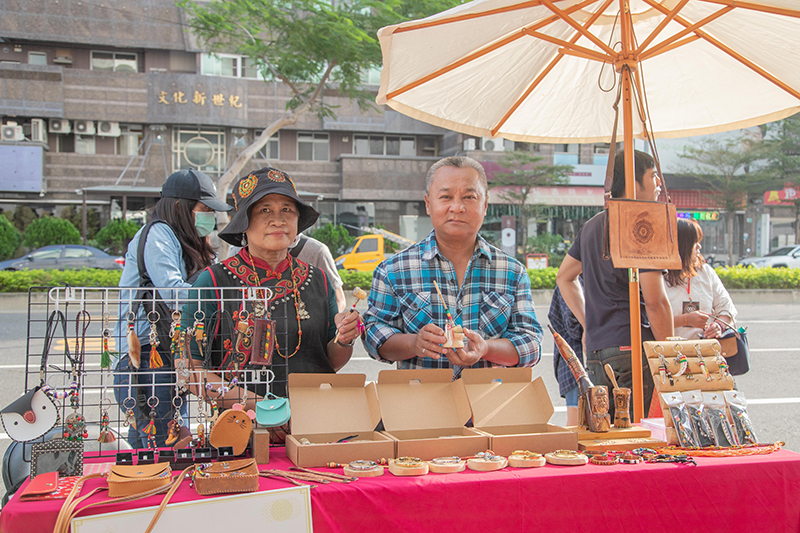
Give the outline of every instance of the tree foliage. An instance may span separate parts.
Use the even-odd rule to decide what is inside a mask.
[[[97,233],[96,240],[101,247],[105,249],[111,254],[124,255],[127,249],[129,243],[133,238],[141,226],[135,222],[119,219],[115,219],[111,221]]]
[[[233,0],[196,3],[189,0],[179,0],[178,5],[187,11],[191,30],[209,51],[241,54],[252,59],[267,79],[282,81],[293,93],[287,105],[287,113],[268,124],[251,145],[241,151],[218,180],[217,189],[222,199],[245,165],[265,146],[271,136],[285,126],[295,124],[302,115],[314,110],[322,116],[333,116],[335,110],[322,102],[321,96],[327,89],[334,89],[338,94],[354,100],[362,110],[372,105],[375,96],[361,87],[361,73],[381,64],[381,53],[376,34],[379,28],[409,19],[427,16],[459,4],[459,0],[356,0],[329,2],[322,0]]]
[[[24,233],[29,225],[38,218],[37,214],[28,206],[21,204],[16,207],[12,217],[13,223],[16,229],[22,233]]]
[[[60,218],[68,220],[80,231],[81,231],[83,223],[83,208],[76,208],[72,206],[67,206],[62,209],[60,213]],[[100,229],[100,216],[98,212],[95,208],[89,208],[87,211],[87,239],[94,239],[97,233]]]
[[[11,258],[16,250],[22,242],[22,235],[5,216],[0,216],[0,260],[5,260]]]
[[[767,144],[769,151],[767,155],[768,167],[774,174],[777,181],[781,184],[791,184],[796,188],[800,188],[800,113],[784,119],[766,125],[767,135]],[[795,242],[800,242],[800,194],[792,199],[795,206]]]
[[[315,239],[326,245],[334,258],[340,255],[353,243],[354,239],[344,226],[330,223],[320,227],[313,232],[311,236]]]
[[[495,174],[491,187],[509,187],[497,195],[510,204],[518,205],[520,210],[521,226],[521,240],[524,244],[524,252],[527,251],[528,241],[527,234],[528,218],[536,215],[538,208],[534,194],[537,188],[566,184],[573,169],[571,165],[545,165],[540,163],[543,158],[524,151],[507,152],[499,162],[500,166],[508,170],[507,172]]]
[[[734,233],[734,213],[745,206],[749,195],[763,193],[774,181],[774,175],[769,169],[757,164],[769,156],[770,151],[769,146],[758,137],[746,133],[738,137],[725,140],[706,139],[694,145],[684,147],[681,157],[694,162],[694,167],[684,170],[687,174],[694,177],[708,187],[706,195],[713,204],[726,213],[727,223],[726,242],[725,247],[729,254],[730,265],[735,264]]]
[[[37,219],[30,223],[25,231],[23,243],[27,248],[34,249],[55,244],[79,244],[81,241],[81,234],[73,224],[67,220],[49,216],[45,216]]]

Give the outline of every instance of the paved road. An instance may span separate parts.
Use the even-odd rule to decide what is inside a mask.
[[[788,449],[800,452],[800,389],[796,381],[800,376],[800,306],[788,304],[738,304],[740,322],[748,326],[752,356],[752,366],[749,374],[737,378],[738,389],[744,392],[750,404],[749,410],[760,442],[785,441]],[[24,391],[28,323],[26,305],[17,303],[7,303],[0,310],[0,406],[6,406]],[[555,408],[551,422],[560,425],[566,421],[564,402],[559,396],[552,369],[553,346],[551,337],[547,334],[542,360],[534,370],[534,377],[543,377]],[[362,347],[358,343],[352,359],[342,371],[348,373],[365,373],[368,380],[376,380],[379,372],[394,367],[370,360]],[[0,435],[0,453],[4,453],[10,441],[3,431]],[[547,306],[537,306],[538,316],[546,321]],[[97,365],[99,356],[87,356],[88,363]],[[43,324],[39,322],[33,325],[34,330],[43,331]],[[39,379],[33,375],[28,380],[32,387]],[[40,354],[41,342],[30,350]],[[88,351],[99,351],[99,347],[88,347]],[[43,315],[41,311],[36,317],[42,321]]]

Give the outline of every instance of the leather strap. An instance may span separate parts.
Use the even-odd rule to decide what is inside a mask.
[[[609,150],[604,187],[604,206],[605,214],[604,229],[603,252],[603,259],[607,260],[611,259],[610,249],[608,204],[611,197],[611,189],[613,181],[614,166],[616,155],[616,142],[619,112],[619,104],[621,97],[621,82],[618,86],[617,96],[613,106],[615,112],[615,116]]]
[[[196,466],[190,465],[167,485],[136,494],[92,503],[77,510],[78,505],[96,493],[107,489],[107,487],[97,487],[84,496],[75,499],[79,493],[84,481],[92,478],[105,477],[107,474],[95,474],[84,476],[76,483],[58,515],[54,529],[54,533],[69,533],[71,521],[81,512],[92,507],[114,503],[124,503],[149,497],[160,493],[167,492],[150,522],[145,533],[150,533],[155,526],[171,498],[177,490],[184,478]]]

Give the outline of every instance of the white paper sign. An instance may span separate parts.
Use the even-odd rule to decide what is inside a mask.
[[[310,499],[310,486],[296,487],[169,504],[154,528],[152,533],[174,533],[178,531],[230,531],[246,523],[249,529],[253,526],[262,531],[272,530],[284,533],[313,533]],[[72,533],[141,533],[155,513],[157,506],[84,517],[78,517],[72,520]]]

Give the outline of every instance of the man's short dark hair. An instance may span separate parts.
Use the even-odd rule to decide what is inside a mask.
[[[613,198],[621,198],[625,197],[625,185],[624,150],[617,152],[614,163],[614,173],[611,190],[611,194]],[[652,156],[642,151],[635,150],[634,155],[635,179],[640,186],[643,186],[643,178],[645,173],[650,169],[655,167],[655,163]]]

